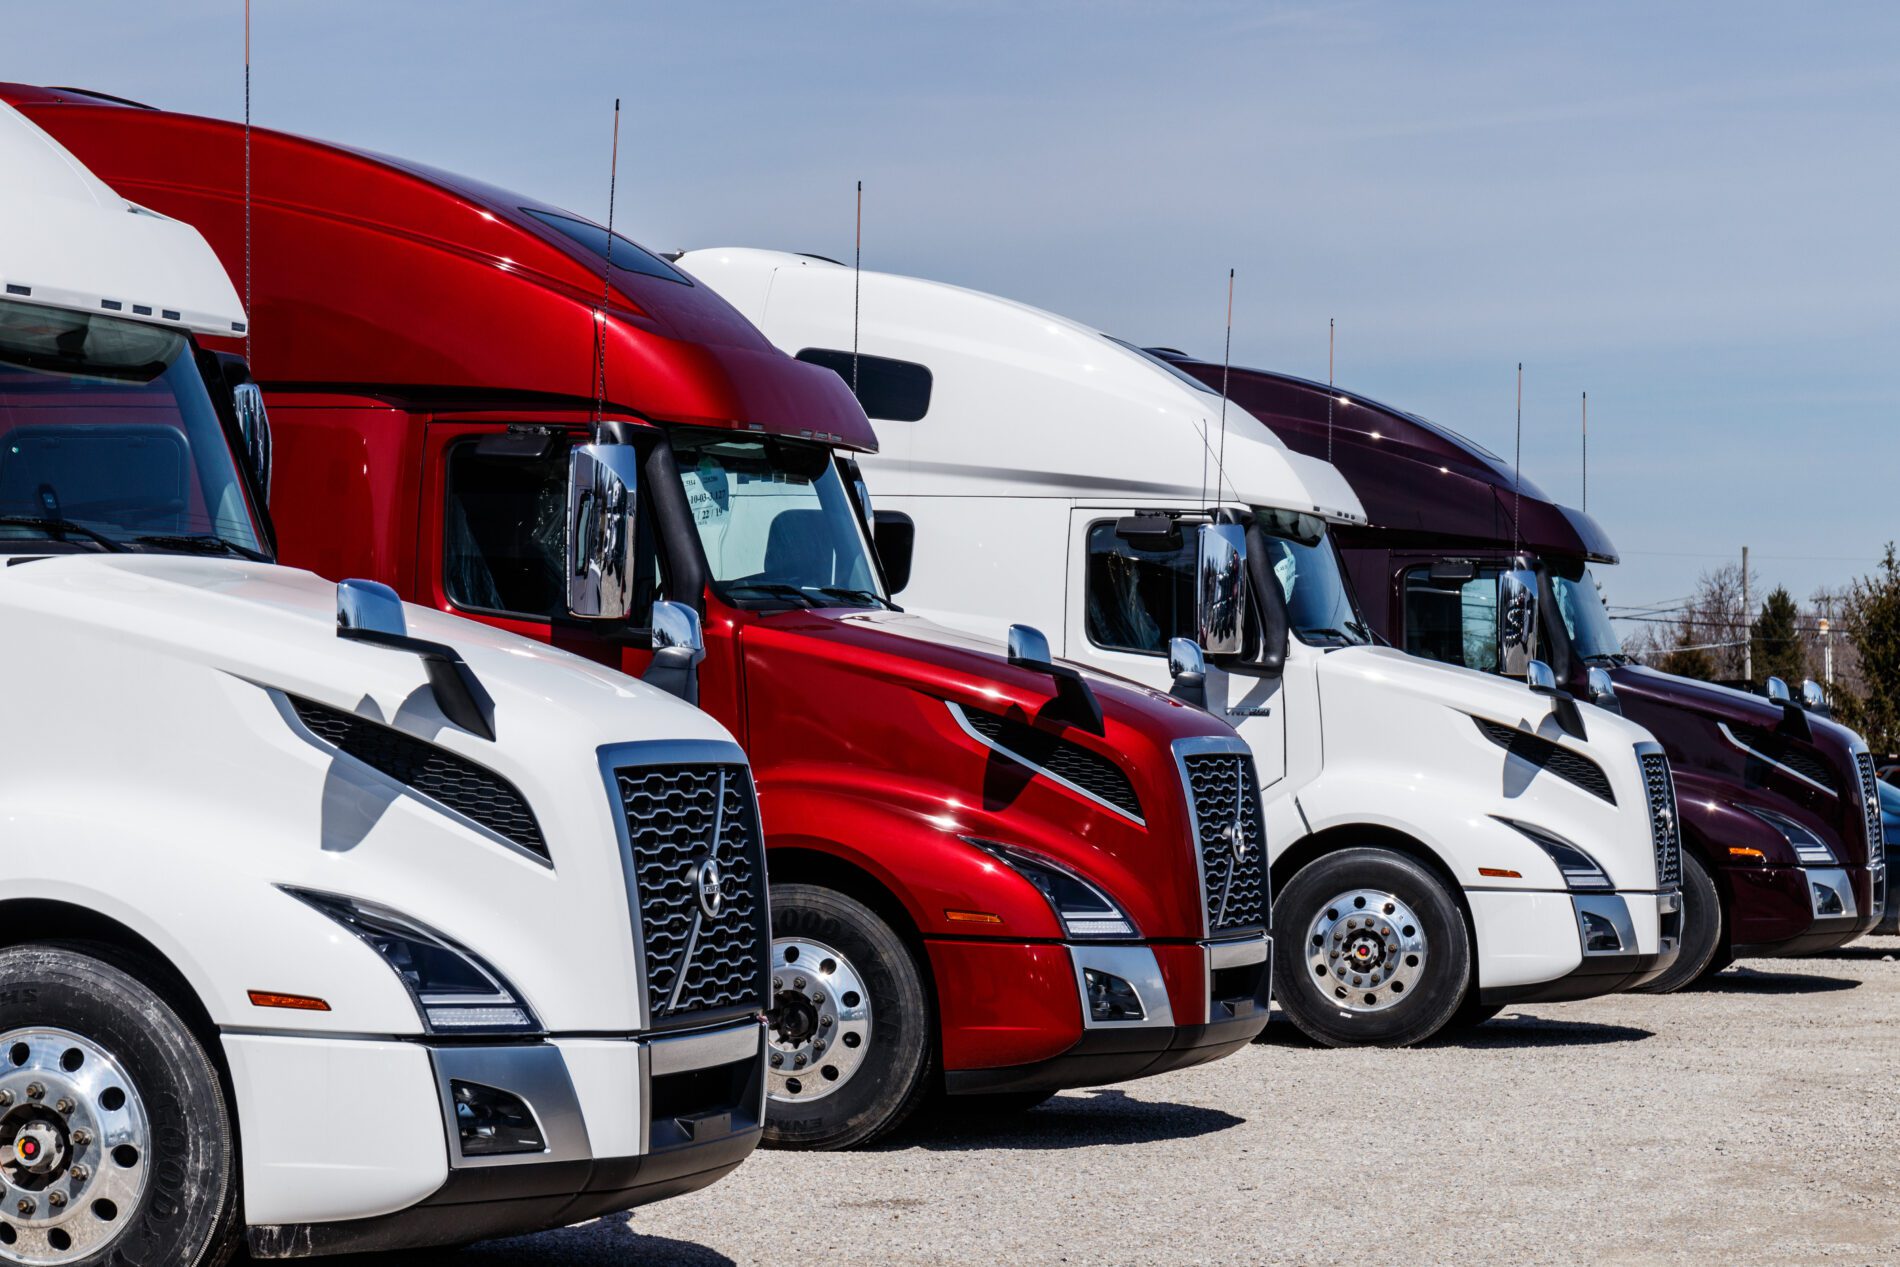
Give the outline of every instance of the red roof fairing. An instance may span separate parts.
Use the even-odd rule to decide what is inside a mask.
[[[524,207],[570,215],[543,202],[425,167],[265,129],[252,129],[252,356],[257,377],[268,384],[334,385],[403,399],[451,397],[471,401],[591,404],[595,390],[595,316],[603,289],[601,257],[523,212]],[[660,421],[812,436],[851,448],[875,449],[875,435],[848,388],[835,373],[787,358],[711,289],[614,267],[608,312],[605,369],[607,405]],[[126,197],[197,226],[244,289],[243,129],[225,121],[123,106],[68,92],[0,84],[0,92]]]

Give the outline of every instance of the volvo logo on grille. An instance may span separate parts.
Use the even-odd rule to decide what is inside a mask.
[[[1244,860],[1250,848],[1250,843],[1238,824],[1228,824],[1219,830],[1219,837],[1225,841],[1237,862]]]
[[[701,908],[707,918],[717,918],[723,909],[726,899],[723,874],[716,860],[710,857],[699,864],[696,873],[696,887]]]

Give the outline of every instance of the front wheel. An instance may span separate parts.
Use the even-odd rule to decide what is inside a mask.
[[[40,1264],[169,1263],[206,1266],[227,1261],[237,1246],[235,1144],[219,1077],[201,1045],[164,999],[135,978],[99,958],[68,947],[26,946],[0,951],[0,1175],[6,1200],[0,1208],[0,1263]]]
[[[765,1141],[774,1146],[809,1149],[842,1149],[867,1142],[894,1129],[914,1112],[926,1093],[933,1042],[932,1014],[917,961],[891,927],[867,906],[831,889],[789,882],[771,887],[773,1004],[768,1015],[768,1099]]]
[[[1722,956],[1726,940],[1725,920],[1718,890],[1707,868],[1695,854],[1685,850],[1682,854],[1682,894],[1681,948],[1675,963],[1657,978],[1634,988],[1634,992],[1666,994],[1680,990],[1721,969],[1729,960]]]
[[[1431,1037],[1455,1017],[1472,990],[1471,939],[1461,907],[1442,881],[1423,864],[1403,854],[1379,848],[1352,848],[1322,856],[1299,871],[1274,901],[1273,925],[1300,941],[1275,958],[1275,996],[1281,1007],[1304,1034],[1325,1046],[1407,1046]]]

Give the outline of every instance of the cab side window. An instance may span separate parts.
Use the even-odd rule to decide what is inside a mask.
[[[1100,648],[1163,655],[1171,637],[1191,635],[1195,615],[1196,556],[1192,536],[1184,533],[1178,545],[1147,549],[1118,536],[1114,520],[1091,525],[1088,534],[1085,629],[1089,641]]]
[[[1404,573],[1405,649],[1407,653],[1484,672],[1495,672],[1498,665],[1497,571],[1485,569],[1469,581],[1433,580],[1429,567],[1416,567]]]
[[[450,600],[459,609],[541,621],[561,620],[567,614],[563,560],[565,544],[568,453],[564,445],[554,443],[544,455],[483,454],[476,439],[455,443],[448,451],[444,524],[444,586]],[[646,499],[640,499],[641,581],[647,599],[652,598],[657,570]],[[636,611],[645,607],[637,598]]]

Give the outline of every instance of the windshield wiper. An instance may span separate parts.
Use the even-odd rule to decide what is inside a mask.
[[[205,553],[221,553],[256,561],[267,561],[265,555],[214,534],[144,534],[131,539],[136,545]]]
[[[1352,639],[1340,629],[1328,627],[1303,627],[1295,631],[1302,639],[1310,636],[1317,637],[1328,637],[1336,639],[1343,643],[1351,643]]]
[[[884,608],[895,610],[895,605],[881,595],[869,590],[845,587],[815,586],[810,588],[828,596],[849,599],[860,599]]]
[[[75,534],[102,547],[106,552],[130,552],[130,547],[124,543],[75,522],[57,517],[17,516],[0,516],[0,525],[39,528],[58,540],[65,540],[65,534]]]
[[[781,582],[770,582],[748,581],[726,583],[721,587],[729,592],[750,590],[781,597],[796,599],[808,606],[814,607],[819,605],[799,587]]]

